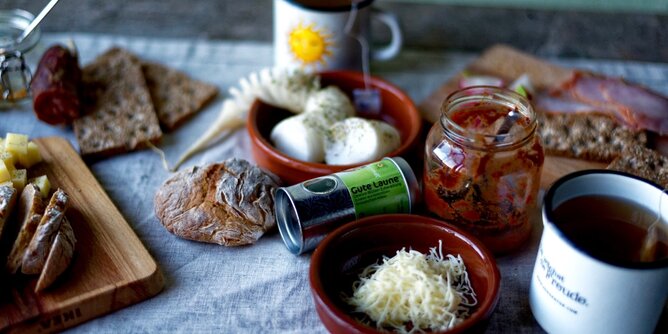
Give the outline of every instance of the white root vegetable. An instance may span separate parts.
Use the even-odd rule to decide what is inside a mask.
[[[181,156],[175,165],[172,170],[176,171],[183,162],[191,156],[204,148],[207,144],[215,139],[223,132],[233,130],[244,125],[246,120],[245,117],[245,113],[240,113],[237,104],[232,100],[225,100],[223,104],[221,111],[218,117],[205,133]]]
[[[219,115],[216,120],[202,136],[184,152],[172,169],[176,170],[186,160],[194,154],[203,149],[211,142],[224,132],[234,130],[244,125],[246,121],[248,111],[255,99],[283,108],[295,113],[299,113],[303,111],[307,99],[311,92],[319,90],[320,86],[319,76],[301,71],[275,68],[271,69],[267,68],[260,71],[251,73],[248,77],[240,79],[239,88],[233,87],[229,89],[230,98],[224,101]]]

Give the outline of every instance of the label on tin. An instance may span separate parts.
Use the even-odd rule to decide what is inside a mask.
[[[383,160],[364,166],[354,170],[337,173],[349,192],[354,205],[356,217],[357,219],[367,216],[386,213],[409,213],[411,208],[410,196],[406,181],[399,167],[390,159],[383,159]]]

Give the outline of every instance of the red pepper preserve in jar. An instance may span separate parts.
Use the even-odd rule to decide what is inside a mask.
[[[536,131],[536,115],[528,100],[515,92],[501,88],[478,86],[460,90],[450,95],[442,105],[440,122],[434,124],[426,140],[425,169],[423,176],[424,199],[427,209],[445,220],[473,233],[489,248],[496,253],[508,252],[522,245],[529,237],[531,230],[530,215],[536,207],[544,156],[543,149]]]

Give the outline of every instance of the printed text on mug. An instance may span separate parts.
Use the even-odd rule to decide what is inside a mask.
[[[540,248],[538,253],[540,266],[543,272],[543,274],[536,273],[536,277],[541,285],[550,296],[553,299],[560,305],[576,315],[579,311],[567,306],[562,302],[548,290],[556,291],[561,295],[583,306],[588,306],[587,298],[586,298],[577,291],[573,291],[565,286],[565,277],[556,270],[550,263],[548,259],[544,256],[542,247]],[[544,284],[543,277],[545,278],[550,288]]]

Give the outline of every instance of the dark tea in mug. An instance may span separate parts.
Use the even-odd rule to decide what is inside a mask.
[[[625,199],[610,196],[596,195],[586,195],[569,199],[562,203],[554,209],[554,222],[567,238],[578,248],[594,257],[607,262],[618,263],[636,263],[641,262],[641,255],[649,226],[658,219],[656,212]],[[666,236],[659,229],[654,256],[655,261],[668,257],[668,246],[666,242]]]

